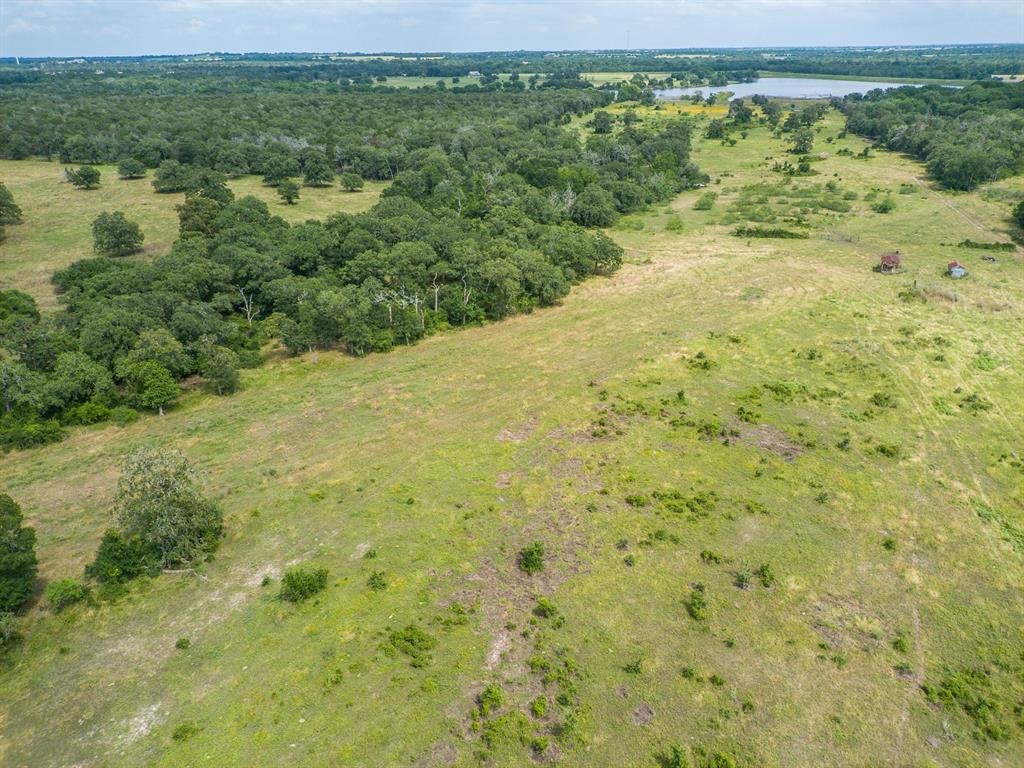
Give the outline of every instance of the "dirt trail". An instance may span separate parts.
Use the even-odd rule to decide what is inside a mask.
[[[988,228],[972,216],[959,208],[944,196],[940,196],[939,199],[941,203],[973,227],[981,231],[988,232]],[[921,178],[916,176],[912,176],[913,181],[919,186],[924,189],[929,189],[927,183]]]

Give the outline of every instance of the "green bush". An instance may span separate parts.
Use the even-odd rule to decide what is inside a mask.
[[[762,586],[768,589],[776,583],[776,578],[770,565],[766,563],[758,567],[755,573],[761,582]]]
[[[45,590],[45,596],[54,613],[60,613],[70,607],[88,598],[90,590],[87,586],[74,579],[60,579],[49,583]]]
[[[892,212],[896,207],[895,200],[890,197],[886,197],[871,204],[871,210],[880,214],[887,214]]]
[[[384,573],[380,571],[375,571],[370,574],[366,584],[374,591],[383,591],[387,586],[387,582]]]
[[[427,665],[431,659],[429,652],[437,646],[437,640],[412,623],[404,628],[393,632],[389,636],[389,643],[391,648],[410,657],[411,666],[419,668]]]
[[[14,424],[0,429],[0,449],[7,450],[13,448],[21,450],[59,442],[68,434],[58,421],[52,420],[32,421],[26,423]]]
[[[718,195],[714,192],[709,191],[702,194],[697,200],[694,205],[694,210],[708,211],[713,208]]]
[[[297,567],[287,571],[283,576],[279,597],[284,600],[295,603],[302,602],[323,590],[327,586],[328,574],[327,569],[322,567],[312,568]]]
[[[199,733],[201,729],[195,722],[186,722],[178,725],[172,733],[172,739],[177,742],[181,742],[186,741]]]
[[[0,658],[21,640],[21,635],[16,617],[12,612],[0,612]]]
[[[61,417],[63,424],[71,426],[82,426],[94,424],[110,419],[111,410],[103,404],[90,401],[65,410]]]
[[[107,530],[102,538],[94,560],[85,570],[86,575],[102,583],[123,583],[146,573],[155,572],[158,568],[156,554],[138,537],[129,537],[116,530]]]
[[[688,613],[694,620],[703,622],[708,620],[709,615],[709,611],[706,598],[705,586],[700,583],[693,585],[690,595],[685,604]]]
[[[30,598],[34,588],[37,571],[37,559],[35,551],[36,536],[34,529],[23,525],[23,514],[20,506],[7,494],[0,494],[0,613],[18,611]]]
[[[550,618],[556,616],[558,613],[557,607],[550,600],[545,597],[538,597],[537,604],[534,610],[534,614],[542,618]]]
[[[735,237],[748,238],[794,239],[808,239],[809,235],[806,233],[775,227],[745,226],[739,226],[732,233]]]
[[[136,410],[127,406],[118,406],[110,410],[110,419],[115,425],[123,427],[138,420],[141,414]]]
[[[531,713],[537,718],[541,718],[544,717],[548,709],[548,701],[546,697],[541,694],[531,701],[530,706]]]
[[[483,689],[477,698],[478,711],[481,717],[485,717],[501,708],[504,702],[504,695],[501,687],[495,684],[490,684]]]
[[[545,552],[544,545],[540,542],[534,542],[521,550],[518,556],[518,566],[521,570],[530,575],[540,572],[544,570],[544,562]]]

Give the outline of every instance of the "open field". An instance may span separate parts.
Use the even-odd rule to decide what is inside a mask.
[[[101,172],[101,185],[97,190],[80,191],[63,179],[63,166],[53,162],[0,160],[0,178],[10,190],[24,211],[24,223],[6,227],[6,239],[0,243],[0,287],[25,290],[34,296],[42,307],[52,307],[56,301],[49,280],[53,271],[92,254],[91,223],[100,212],[120,210],[130,219],[139,223],[145,235],[143,258],[165,253],[178,235],[178,219],[175,207],[183,201],[182,194],[156,194],[151,185],[151,179],[123,180],[117,178],[115,166],[97,166]],[[366,182],[364,190],[352,193],[344,192],[337,186],[321,188],[302,188],[299,201],[294,205],[283,204],[274,188],[263,185],[258,177],[252,176],[228,181],[236,196],[253,195],[267,202],[273,212],[291,222],[324,218],[334,211],[364,211],[375,203],[384,184],[379,182]]]
[[[1024,636],[1024,506],[1021,315],[1024,305],[1024,261],[1019,250],[990,263],[954,243],[1008,239],[1007,206],[981,191],[957,196],[932,188],[918,162],[880,151],[864,161],[836,153],[863,148],[833,113],[816,133],[817,175],[788,181],[770,170],[787,145],[758,127],[734,146],[699,139],[694,156],[713,182],[616,229],[629,261],[616,275],[577,287],[561,306],[357,360],[333,352],[273,361],[244,375],[244,391],[224,399],[193,393],[169,414],[118,427],[77,429],[65,443],[0,457],[4,488],[20,501],[38,532],[42,577],[79,576],[105,527],[120,458],[137,445],[175,446],[196,462],[227,513],[227,539],[200,575],[168,575],[139,583],[117,604],[76,608],[57,618],[35,607],[14,665],[0,674],[0,763],[12,766],[530,765],[530,737],[551,739],[540,760],[563,766],[654,766],[674,743],[690,754],[730,753],[743,768],[810,766],[1012,766],[1024,763],[1024,732],[1013,709],[1024,697],[1021,643]],[[168,245],[174,233],[173,204],[138,182],[107,182],[99,192],[74,192],[31,162],[0,165],[27,218],[2,247],[4,278],[44,296],[46,271],[88,253],[87,222],[110,200]],[[971,695],[986,701],[1006,738],[985,737],[964,707],[929,704],[920,686],[984,669]],[[275,599],[281,570],[304,560],[329,568],[331,582],[317,599],[297,608]],[[762,220],[803,217],[813,235],[807,240],[742,239],[728,233],[754,213]],[[427,665],[414,668],[388,637],[412,622],[438,640]],[[352,198],[336,190],[304,190],[299,206],[273,208],[293,218],[321,215]],[[845,213],[823,209],[798,192],[830,181],[856,196]],[[516,568],[516,552],[531,541],[545,543],[546,569],[531,578]],[[502,707],[474,724],[475,697],[490,683],[505,691]],[[871,271],[881,251],[901,250],[906,273],[883,277]],[[76,223],[29,240],[57,204]],[[962,259],[971,275],[956,283],[941,276],[948,259]],[[873,192],[895,198],[895,211],[876,215],[865,198]],[[708,616],[693,618],[695,585],[703,584]],[[534,615],[539,595],[557,605],[558,619]],[[693,108],[638,109],[645,121]],[[709,190],[720,194],[710,211],[692,207]],[[379,570],[388,584],[381,592],[366,583]],[[545,714],[529,713],[538,695],[545,697]],[[271,198],[254,178],[242,186]],[[1024,189],[1018,177],[993,186]]]

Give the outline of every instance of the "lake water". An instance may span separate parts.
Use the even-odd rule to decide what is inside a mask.
[[[719,87],[698,87],[663,89],[654,92],[658,99],[677,99],[700,93],[705,98],[710,94],[729,92],[733,94],[731,98],[747,98],[758,94],[771,97],[802,99],[818,99],[844,96],[856,93],[862,94],[875,89],[884,89],[901,87],[908,84],[889,82],[780,77],[770,77],[747,83],[736,83]]]

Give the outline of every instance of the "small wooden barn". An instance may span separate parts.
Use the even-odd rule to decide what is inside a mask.
[[[894,273],[900,270],[901,264],[901,256],[899,251],[883,253],[880,257],[878,271],[882,273]]]
[[[947,273],[951,278],[958,279],[965,277],[968,271],[957,261],[955,260],[949,262],[947,268]]]

